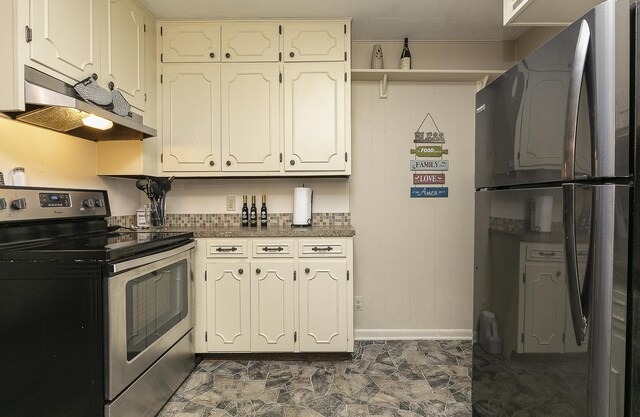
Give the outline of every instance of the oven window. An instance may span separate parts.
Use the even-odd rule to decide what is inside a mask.
[[[133,359],[188,315],[188,293],[187,260],[182,261],[142,276],[127,283],[126,287],[127,361]]]

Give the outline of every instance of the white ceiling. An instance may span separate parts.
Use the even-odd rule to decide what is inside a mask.
[[[180,0],[140,0],[144,5],[157,19],[207,19],[262,18],[337,18],[352,17],[352,40],[396,40],[407,36],[411,40],[512,40],[521,35],[528,28],[502,27],[502,0]]]

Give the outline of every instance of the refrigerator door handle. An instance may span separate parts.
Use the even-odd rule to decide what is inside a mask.
[[[562,170],[562,179],[565,181],[572,181],[575,177],[576,141],[580,95],[591,34],[587,20],[582,20],[577,40],[568,92],[568,96],[566,112],[564,159]]]
[[[578,346],[583,344],[587,331],[587,319],[583,311],[583,307],[577,259],[577,242],[575,228],[575,184],[566,184],[562,186],[563,192],[563,215],[565,254],[567,269],[567,277],[570,307],[574,331],[575,339]]]

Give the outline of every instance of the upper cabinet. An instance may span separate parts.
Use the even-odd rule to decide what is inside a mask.
[[[280,50],[280,34],[282,26],[274,22],[240,22],[236,23],[226,23],[222,25],[222,62],[279,62],[281,57]]]
[[[284,24],[284,55],[285,62],[310,62],[333,61],[347,61],[346,48],[347,23],[341,22],[327,22],[320,21],[316,22],[293,22]]]
[[[134,107],[144,111],[146,98],[144,85],[145,77],[145,17],[142,8],[135,2],[131,0],[108,0],[102,4],[106,5],[102,37],[102,84],[111,89],[117,88],[126,100]]]
[[[171,63],[183,62],[191,63],[220,62],[220,31],[221,29],[219,24],[200,23],[163,23],[161,27],[162,45],[162,62]]]
[[[30,0],[30,17],[31,39],[29,51],[29,56],[31,60],[64,75],[76,82],[100,72],[100,0],[67,0],[63,1],[45,0]]]
[[[564,0],[560,3],[556,0],[503,0],[503,25],[541,26],[565,26],[570,24],[579,18],[603,0]]]

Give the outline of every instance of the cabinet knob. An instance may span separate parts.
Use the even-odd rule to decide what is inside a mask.
[[[231,161],[227,160],[229,161],[226,161],[226,165],[229,166],[231,166]]]
[[[238,271],[238,272],[241,276],[243,273],[244,272],[242,268],[241,267]]]
[[[557,277],[560,277],[561,275],[561,271],[557,271],[556,274]]]
[[[290,160],[290,165],[293,165],[291,166],[295,165],[295,161],[294,160]]]
[[[115,86],[116,85],[112,82],[114,81],[110,81],[108,84],[108,88],[111,90],[114,90]]]
[[[98,75],[96,73],[92,73],[91,77],[95,80],[97,81],[98,79]]]
[[[290,54],[290,57],[294,57],[295,56],[294,52],[290,52],[289,56]]]
[[[256,273],[259,274],[261,273],[261,269],[260,268],[256,268]]]
[[[210,58],[214,58],[215,57],[215,53],[212,52],[209,54]]]
[[[230,56],[230,53],[227,52],[225,55],[226,58],[230,58],[231,54]]]
[[[305,269],[305,273],[308,273],[306,274],[310,273],[310,269],[308,267],[306,268]]]
[[[210,161],[209,164],[210,166],[214,166],[215,164],[215,162],[214,161]]]

